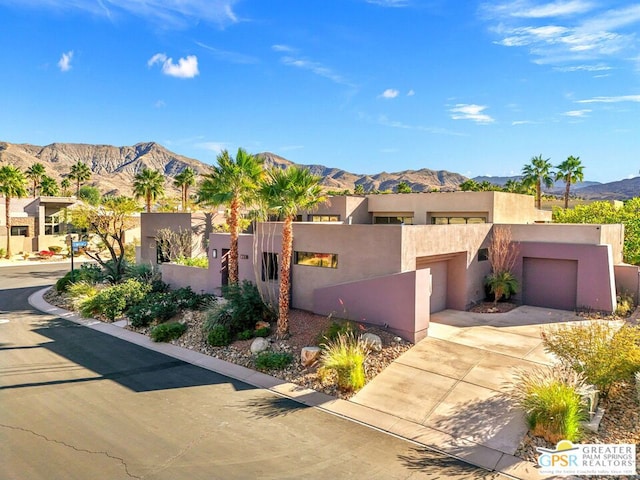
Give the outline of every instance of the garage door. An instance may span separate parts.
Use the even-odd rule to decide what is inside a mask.
[[[431,288],[432,290],[430,302],[430,313],[433,313],[447,309],[447,292],[448,270],[448,261],[442,261],[433,263],[419,262],[418,261],[417,268],[431,268]]]
[[[578,262],[574,260],[547,259],[526,257],[523,260],[523,304],[566,310],[574,310],[576,306],[577,284],[577,272]]]

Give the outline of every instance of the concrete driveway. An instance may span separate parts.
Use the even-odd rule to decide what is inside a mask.
[[[515,465],[517,461],[513,456],[527,429],[523,416],[518,410],[512,409],[512,403],[504,394],[512,382],[516,369],[528,369],[553,362],[553,358],[544,352],[540,335],[541,328],[563,323],[583,320],[572,312],[525,306],[521,306],[507,313],[485,314],[447,310],[432,315],[427,337],[400,357],[350,400],[355,403],[374,409],[405,421],[404,436],[427,443],[432,436],[436,443],[442,443],[442,435],[453,438],[458,446],[457,454],[467,458],[479,457],[477,461],[484,466],[524,477],[510,471],[506,463]]]

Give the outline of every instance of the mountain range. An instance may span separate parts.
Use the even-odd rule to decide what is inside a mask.
[[[189,166],[200,175],[210,172],[210,166],[198,160],[177,154],[154,142],[141,143],[131,146],[92,145],[88,144],[58,143],[42,146],[4,142],[0,141],[0,166],[8,164],[16,166],[24,171],[38,161],[45,166],[46,174],[60,182],[70,171],[72,165],[78,161],[86,163],[91,168],[92,176],[86,184],[97,187],[103,194],[132,195],[132,186],[135,175],[145,168],[159,170],[166,178],[165,189],[168,194],[177,195],[178,191],[173,185],[173,177]],[[302,165],[321,177],[323,185],[332,190],[352,190],[358,185],[362,185],[364,191],[393,190],[401,182],[405,182],[416,192],[435,190],[444,191],[454,191],[468,178],[460,174],[443,170],[421,169],[387,173],[383,172],[373,175],[351,173],[346,170],[319,165]],[[572,191],[581,197],[589,199],[614,199],[623,200],[640,195],[640,177],[610,183],[582,182],[572,186]],[[257,154],[264,160],[265,166],[274,166],[284,168],[295,163],[272,153],[265,152]],[[519,177],[475,177],[476,182],[486,181],[500,185]],[[564,193],[564,184],[556,184],[550,193]]]

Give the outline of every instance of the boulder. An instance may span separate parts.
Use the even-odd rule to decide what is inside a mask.
[[[262,337],[259,337],[254,339],[250,347],[250,350],[252,354],[257,354],[267,350],[269,348],[270,344],[268,340]]]
[[[361,336],[361,340],[365,342],[369,345],[370,350],[375,351],[382,351],[382,342],[381,338],[377,335],[372,333],[367,332]]]
[[[307,347],[303,347],[301,350],[301,362],[303,366],[308,367],[314,365],[319,359],[321,352],[320,347],[312,346]]]

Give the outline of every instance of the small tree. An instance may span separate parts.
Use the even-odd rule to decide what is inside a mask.
[[[402,181],[396,185],[396,193],[401,193],[403,194],[408,193],[412,193],[412,189],[410,185],[404,181]]]
[[[79,159],[71,168],[68,178],[76,181],[76,196],[78,195],[81,183],[88,181],[91,177],[91,170],[88,165],[84,163]]]
[[[10,165],[0,167],[0,192],[5,198],[5,208],[7,237],[6,254],[6,258],[11,258],[11,210],[10,205],[12,196],[18,198],[26,196],[26,178],[21,170]]]
[[[518,255],[518,248],[513,244],[510,228],[505,226],[494,226],[491,241],[488,248],[488,258],[491,265],[491,273],[484,281],[494,295],[494,305],[503,297],[508,298],[513,294],[517,293],[518,285],[517,279],[513,276],[512,271]]]
[[[135,227],[137,223],[132,214],[139,212],[140,208],[136,201],[128,197],[105,197],[100,206],[79,206],[72,211],[72,222],[75,227],[87,229],[90,234],[94,234],[98,236],[109,253],[110,259],[101,258],[100,252],[85,252],[89,257],[95,260],[108,272],[110,280],[114,283],[118,282],[125,272],[126,263],[125,258],[125,232]]]
[[[159,247],[162,257],[173,261],[180,257],[191,257],[192,245],[192,238],[191,231],[180,229],[177,231],[167,228],[158,230],[155,237]]]
[[[137,199],[141,197],[145,199],[146,212],[151,213],[151,202],[164,194],[164,176],[158,171],[145,168],[135,176],[133,185],[134,189],[134,194]]]

